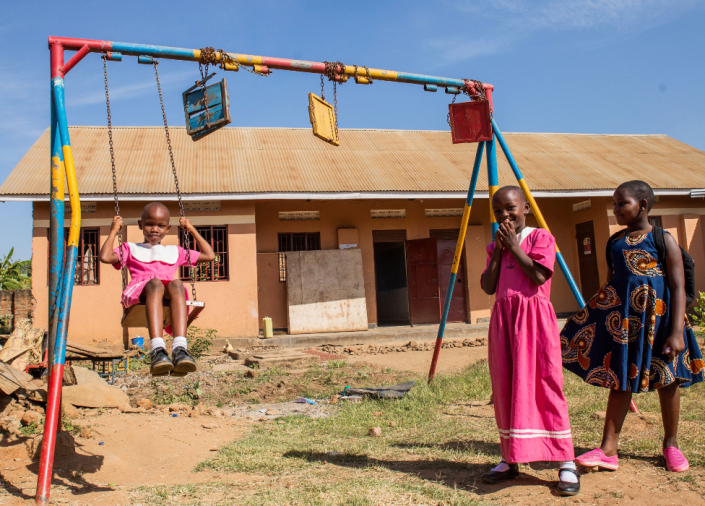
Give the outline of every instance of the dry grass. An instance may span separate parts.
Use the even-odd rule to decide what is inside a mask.
[[[134,493],[151,504],[278,504],[351,505],[426,504],[471,505],[486,504],[476,492],[478,477],[500,459],[497,434],[491,407],[470,407],[469,401],[488,399],[491,391],[487,362],[481,362],[458,374],[438,377],[430,387],[419,376],[393,374],[395,380],[412,379],[421,380],[404,399],[393,401],[373,401],[344,405],[330,418],[289,417],[259,426],[246,436],[222,448],[217,457],[199,465],[197,470],[216,470],[226,477],[231,473],[244,473],[252,478],[243,483],[217,483],[185,487],[163,487],[153,491],[139,490]],[[657,394],[640,395],[637,400],[644,417],[631,415],[621,442],[620,458],[646,466],[662,466],[660,452],[662,433]],[[605,410],[607,390],[587,385],[571,374],[565,374],[565,385],[577,453],[596,447],[601,439],[602,421],[594,418],[593,413]],[[682,416],[680,444],[696,473],[668,477],[693,490],[702,490],[702,469],[705,465],[703,385],[698,385],[682,391]],[[337,379],[355,377],[362,369],[346,364],[339,364],[327,373],[331,391],[342,388]],[[382,427],[383,437],[371,438],[366,432],[373,426]],[[321,378],[322,370],[310,370],[309,378]],[[316,390],[324,394],[325,385],[318,384]]]

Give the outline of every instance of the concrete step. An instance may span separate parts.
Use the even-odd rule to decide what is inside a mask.
[[[298,348],[315,347],[326,344],[347,346],[351,345],[388,342],[419,341],[432,341],[436,339],[438,328],[438,324],[395,327],[380,327],[366,331],[321,333],[293,335],[276,335],[271,339],[257,338],[246,338],[236,337],[227,339],[234,348],[239,349],[248,348],[254,346],[278,346],[284,348]],[[489,326],[486,322],[478,324],[448,324],[444,333],[444,339],[462,339],[472,337],[487,336]],[[219,352],[224,348],[226,339],[215,339],[210,352]]]

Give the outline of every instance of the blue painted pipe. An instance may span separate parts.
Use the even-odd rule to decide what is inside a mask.
[[[519,168],[493,118],[492,124],[494,135],[500,145],[519,184],[524,191],[540,226],[550,232],[547,224],[530,190],[523,177]],[[585,307],[585,302],[575,281],[556,243],[556,259],[580,308]]]
[[[466,200],[467,211],[469,214],[474,197],[475,190],[479,174],[484,148],[484,142],[480,142],[477,149],[471,180]],[[451,274],[444,302],[442,315],[437,336],[437,339],[442,339],[447,321],[454,287],[456,282],[457,272],[451,272]],[[462,253],[462,246],[459,240],[458,248]],[[461,230],[460,235],[465,237],[465,231]]]
[[[54,349],[56,342],[56,335],[58,315],[58,308],[60,304],[61,283],[64,252],[64,183],[63,154],[61,148],[61,139],[58,124],[52,83],[51,90],[51,162],[50,215],[50,234],[49,239],[50,245],[48,311],[48,362],[51,366],[54,362]]]
[[[480,142],[477,149],[469,188],[466,199],[461,227],[450,277],[447,291],[445,297],[436,341],[430,369],[428,381],[430,382],[434,377],[448,316],[459,265],[461,259],[462,251],[476,186],[479,174],[484,147],[484,142]]]
[[[498,224],[495,219],[492,207],[492,198],[498,187],[498,173],[497,166],[496,149],[494,137],[491,141],[487,141],[487,158],[488,180],[489,206],[492,231],[492,239],[493,241],[498,229]]]

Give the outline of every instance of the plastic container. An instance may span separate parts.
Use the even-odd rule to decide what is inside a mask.
[[[264,317],[263,320],[263,334],[264,338],[272,338],[273,336],[273,332],[272,319],[269,317]]]
[[[131,344],[140,348],[143,348],[144,346],[144,338],[142,337],[131,338]]]

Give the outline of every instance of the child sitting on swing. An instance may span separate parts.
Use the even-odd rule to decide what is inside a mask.
[[[186,331],[188,310],[186,304],[188,294],[181,280],[174,278],[177,269],[181,266],[191,264],[214,261],[215,255],[210,245],[197,231],[186,217],[180,217],[180,227],[192,235],[201,251],[187,250],[178,246],[165,246],[160,243],[170,230],[170,212],[163,203],[153,202],[145,206],[138,224],[144,235],[144,243],[123,243],[121,256],[118,248],[113,249],[115,239],[123,225],[121,216],[115,216],[108,236],[100,251],[100,262],[113,265],[117,269],[122,269],[121,258],[129,270],[131,279],[122,294],[122,303],[125,308],[141,303],[145,304],[151,345],[151,375],[156,376],[170,375],[183,376],[197,369],[196,362],[187,349]],[[172,360],[168,356],[163,335],[163,305],[168,301],[170,307],[173,333]]]

